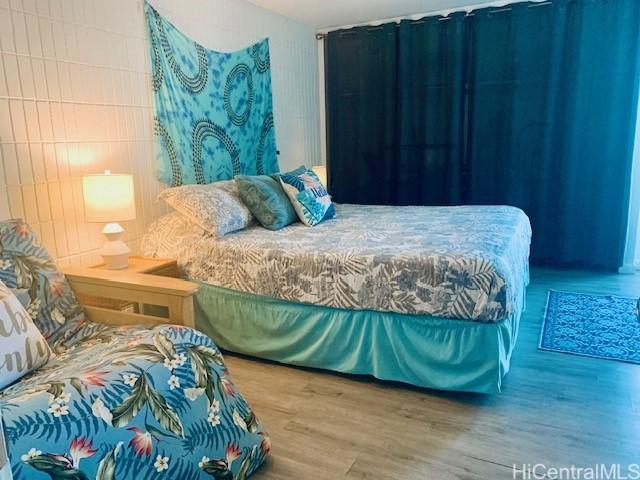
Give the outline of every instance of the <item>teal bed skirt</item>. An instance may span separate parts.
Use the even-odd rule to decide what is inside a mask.
[[[200,288],[196,298],[196,327],[213,338],[220,347],[226,350],[293,365],[317,368],[352,374],[371,375],[379,379],[397,381],[432,389],[486,393],[500,392],[504,376],[509,370],[511,355],[515,346],[522,307],[518,308],[513,315],[497,323],[489,323],[382,312],[347,310],[290,302],[218,287],[200,282]]]

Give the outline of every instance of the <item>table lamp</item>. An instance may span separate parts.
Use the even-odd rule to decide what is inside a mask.
[[[317,165],[311,167],[312,171],[318,176],[323,186],[328,190],[327,179],[327,167],[323,165]]]
[[[85,218],[87,222],[107,223],[102,231],[105,236],[106,240],[100,252],[107,269],[122,269],[127,268],[130,249],[122,240],[123,227],[115,222],[135,220],[136,215],[133,176],[128,174],[113,174],[108,169],[102,174],[86,175],[82,177],[83,196],[85,207]]]

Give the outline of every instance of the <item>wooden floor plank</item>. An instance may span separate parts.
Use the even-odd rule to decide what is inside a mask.
[[[588,466],[598,463],[621,463],[626,465],[640,461],[640,366],[618,362],[537,350],[540,328],[549,289],[640,297],[640,276],[534,269],[511,371],[507,377],[503,394],[491,396],[435,392],[387,382],[283,365],[227,354],[225,358],[238,385],[272,435],[273,453],[263,468],[253,477],[257,480],[304,479],[398,480],[447,479],[513,479],[511,464],[544,463],[550,466]]]

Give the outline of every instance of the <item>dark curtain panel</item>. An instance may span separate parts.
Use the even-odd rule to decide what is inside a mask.
[[[626,233],[631,165],[638,87],[638,30],[640,15],[639,3],[635,0],[588,0],[584,1],[555,1],[551,5],[515,4],[506,9],[480,10],[469,18],[471,32],[469,82],[469,204],[508,204],[520,207],[529,215],[534,229],[532,259],[537,264],[571,265],[616,268],[621,264]]]
[[[566,17],[564,38],[566,43],[558,78],[555,100],[560,107],[556,116],[554,144],[560,158],[560,174],[561,182],[559,206],[560,241],[546,251],[543,259],[553,263],[569,262],[616,268],[622,264],[627,230],[633,154],[639,88],[640,4],[637,0],[590,0],[586,2],[569,2],[566,8],[557,9]]]
[[[400,49],[398,55],[398,120],[397,125],[398,149],[395,161],[395,180],[396,194],[393,203],[397,205],[451,205],[461,203],[463,194],[461,182],[461,171],[464,167],[464,155],[465,71],[466,64],[465,45],[465,14],[461,12],[448,17],[429,17],[416,21],[404,21],[400,23],[398,33]]]
[[[533,6],[526,4],[515,4],[508,8],[476,11],[468,20],[472,34],[469,44],[470,67],[468,72],[469,96],[468,162],[471,166],[467,180],[469,185],[468,202],[474,204],[506,204],[520,207],[526,212],[535,228],[532,249],[533,255],[541,256],[548,245],[559,241],[556,213],[559,206],[560,183],[558,178],[561,159],[552,143],[557,106],[553,92],[558,74],[559,47],[562,43],[564,21],[557,16],[556,8],[549,5]]]
[[[522,3],[478,10],[469,16],[433,17],[380,27],[331,32],[326,44],[329,168],[332,194],[338,202],[442,205],[458,203],[515,205],[523,209],[531,218],[533,229],[532,261],[539,264],[616,268],[621,264],[626,232],[635,118],[638,99],[640,2],[636,0],[557,0],[542,4]]]
[[[397,30],[395,24],[387,24],[379,27],[365,27],[328,33],[326,47],[327,120],[329,127],[327,148],[332,161],[329,178],[329,189],[335,200],[343,203],[394,204],[394,177],[396,153],[397,91]]]

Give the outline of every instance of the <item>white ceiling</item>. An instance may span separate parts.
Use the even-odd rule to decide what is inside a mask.
[[[268,10],[320,29],[363,23],[377,20],[408,16],[418,14],[458,8],[471,5],[483,5],[490,2],[487,0],[249,0],[250,2]]]

